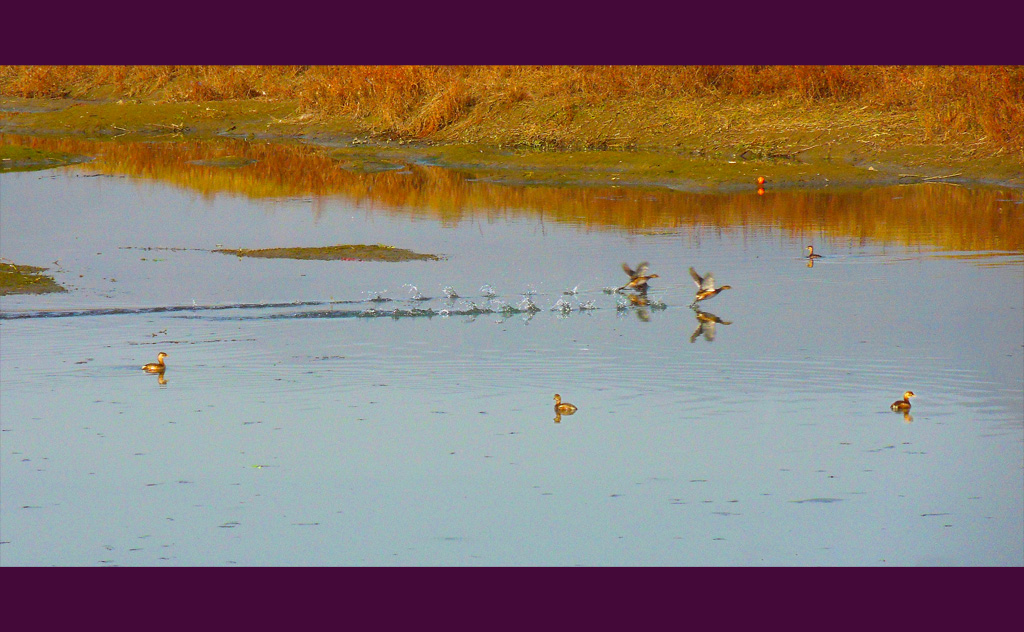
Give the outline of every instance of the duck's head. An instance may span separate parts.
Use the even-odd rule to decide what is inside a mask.
[[[163,362],[164,358],[168,357],[168,354],[164,352],[159,352],[157,358],[158,362]]]
[[[659,278],[659,275],[657,274],[656,274],[649,275],[648,279]]]
[[[808,249],[808,252],[813,252],[813,246],[809,245],[806,248],[807,251]]]
[[[906,391],[904,394],[904,399],[907,400],[917,396],[911,391]]]
[[[553,399],[556,403],[561,401],[561,399],[560,394],[555,394]]]
[[[720,287],[720,290],[732,289],[733,288],[729,285],[724,285]]]

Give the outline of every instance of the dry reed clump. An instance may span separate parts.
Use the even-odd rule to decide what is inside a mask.
[[[1024,151],[1024,67],[1012,67],[996,73],[990,69],[980,72],[971,72],[958,68],[945,71],[953,74],[953,80],[930,81],[929,74],[936,73],[937,69],[926,69],[922,83],[931,89],[924,90],[921,96],[920,117],[930,137],[945,140],[958,133],[982,132],[991,142],[1011,151]]]
[[[580,111],[614,102],[640,112],[650,112],[650,103],[682,100],[716,107],[731,99],[771,97],[773,102],[797,104],[802,107],[843,105],[880,113],[912,114],[922,127],[924,139],[936,142],[969,142],[1021,152],[1024,135],[1024,67],[1013,66],[553,66],[0,66],[0,95],[42,98],[82,98],[97,94],[117,98],[146,98],[162,101],[202,101],[244,99],[296,100],[308,112],[356,117],[370,132],[390,135],[426,137],[453,126],[469,126],[513,111],[525,117],[530,109],[561,118],[560,135],[572,134],[574,120]]]

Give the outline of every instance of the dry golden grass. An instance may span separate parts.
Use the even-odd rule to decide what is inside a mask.
[[[88,98],[145,99],[161,102],[246,99],[295,100],[310,114],[355,117],[368,132],[391,136],[466,141],[525,139],[526,143],[557,147],[629,146],[649,144],[649,135],[664,128],[661,113],[674,108],[688,115],[674,120],[677,134],[700,134],[716,128],[745,131],[756,124],[772,129],[777,111],[787,111],[786,125],[800,127],[799,111],[810,117],[833,111],[863,111],[866,118],[895,115],[913,123],[912,133],[922,142],[972,144],[999,151],[1024,152],[1024,66],[673,66],[21,66],[0,66],[0,95],[43,98]],[[749,111],[751,102],[768,108],[758,112]]]

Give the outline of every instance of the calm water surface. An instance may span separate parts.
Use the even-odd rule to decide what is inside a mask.
[[[1024,565],[1024,211],[1021,191],[926,185],[882,189],[703,196],[663,190],[538,188],[491,185],[429,168],[356,176],[362,189],[259,194],[243,187],[148,176],[107,164],[0,176],[0,243],[6,260],[49,267],[68,294],[2,297],[0,563],[7,565]],[[447,256],[443,261],[392,263],[242,259],[210,249],[332,245],[338,243],[381,243]],[[691,307],[690,265],[733,287],[700,307],[721,320],[710,332]],[[643,260],[657,273],[643,307],[610,290],[627,281],[619,265]],[[169,354],[163,379],[138,370],[161,350]],[[888,410],[905,389],[917,393],[910,418]],[[553,393],[580,407],[555,423]],[[826,257],[808,268],[804,248],[812,243]]]

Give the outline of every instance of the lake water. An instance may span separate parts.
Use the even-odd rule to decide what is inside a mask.
[[[1024,549],[1024,196],[1021,190],[929,184],[884,188],[701,195],[662,189],[501,186],[435,167],[413,165],[377,173],[290,161],[249,149],[242,167],[202,162],[194,145],[153,144],[117,152],[105,144],[94,163],[45,171],[0,174],[0,255],[14,263],[45,266],[70,292],[39,296],[5,295],[0,312],[0,564],[28,565],[1023,565]],[[445,256],[444,260],[396,263],[254,259],[214,253],[211,249],[333,245],[381,243]],[[612,290],[628,280],[620,265],[646,260],[656,274],[643,306]],[[694,309],[690,265],[732,288]],[[888,410],[906,389],[917,393],[910,416]],[[163,376],[139,370],[162,350],[169,354]],[[580,408],[555,422],[554,393]],[[825,256],[810,267],[804,257],[808,243]]]

